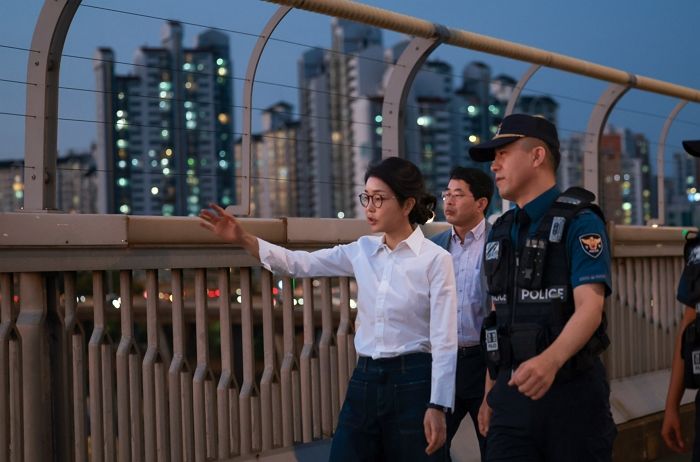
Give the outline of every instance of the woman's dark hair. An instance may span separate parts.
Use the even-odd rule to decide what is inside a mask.
[[[371,177],[378,178],[389,186],[397,198],[399,204],[403,205],[407,199],[413,197],[416,202],[408,217],[410,224],[424,224],[433,217],[437,199],[426,191],[423,176],[417,166],[408,160],[396,157],[389,157],[374,165],[369,167],[365,175],[365,182]]]

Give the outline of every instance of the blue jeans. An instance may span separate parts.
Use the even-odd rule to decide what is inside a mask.
[[[425,454],[427,443],[424,433],[423,420],[430,397],[431,381],[431,355],[427,353],[414,353],[391,358],[373,360],[361,356],[349,382],[345,400],[340,413],[337,429],[333,438],[330,456],[330,462],[391,461],[445,461],[446,453],[444,446],[431,456]]]

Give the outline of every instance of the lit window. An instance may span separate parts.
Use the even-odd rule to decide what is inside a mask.
[[[190,120],[186,122],[186,128],[189,129],[195,129],[197,125],[196,121],[192,120]]]
[[[224,157],[226,157],[226,151],[224,150],[220,150],[219,152],[219,156],[223,158]]]
[[[157,195],[159,192],[159,188],[155,186],[151,188],[151,194],[153,195]]]
[[[626,211],[628,211],[632,209],[632,204],[628,202],[624,202],[622,205],[622,209]]]
[[[118,139],[116,144],[118,148],[123,149],[127,148],[128,144],[128,143],[126,140],[122,139]]]
[[[479,137],[473,134],[468,137],[469,142],[474,143],[478,143],[479,141]]]
[[[122,204],[119,209],[121,213],[126,214],[128,214],[130,210],[129,206],[125,204]]]
[[[134,159],[131,160],[131,162],[132,166],[137,167],[138,167],[139,163],[139,160],[134,158]]]
[[[124,187],[127,186],[128,182],[129,181],[125,178],[119,178],[117,183],[120,187]]]
[[[193,65],[190,63],[184,63],[183,66],[183,70],[187,71],[191,71],[193,69]]]
[[[162,171],[165,176],[168,176],[170,173],[170,169],[166,167],[165,169],[164,167]]]
[[[218,120],[220,124],[228,124],[229,120],[229,116],[225,113],[220,113],[218,116]]]
[[[189,82],[189,81],[185,83],[185,88],[189,90],[192,88],[192,82]]]
[[[374,119],[376,123],[382,123],[383,119],[382,115],[376,115]]]
[[[219,163],[220,168],[223,169],[227,169],[228,167],[228,162],[224,160],[220,160]]]
[[[167,139],[169,136],[169,131],[167,129],[163,129],[161,132],[161,134],[162,138]]]
[[[190,166],[194,166],[195,164],[195,159],[193,158],[188,158],[187,163]]]
[[[477,109],[474,105],[471,105],[467,106],[467,112],[471,115],[476,115],[477,111]]]
[[[383,128],[381,127],[376,127],[375,129],[375,133],[378,135],[382,135],[383,133]]]
[[[116,112],[116,116],[120,118],[124,117],[125,114],[123,110],[119,110]]]
[[[167,158],[163,158],[162,160],[161,158],[161,165],[163,166],[167,166],[169,164],[169,160]]]
[[[344,212],[340,211],[337,213],[337,217],[340,219],[343,219],[345,216]]]
[[[185,116],[186,120],[188,121],[192,120],[196,117],[196,113],[192,111],[186,111]]]
[[[193,107],[193,103],[189,101],[185,101],[184,106],[187,109],[189,109]]]
[[[156,160],[152,160],[151,162],[151,166],[154,167],[154,168],[158,166],[158,162]]]
[[[125,168],[127,164],[126,165],[126,161],[122,160],[121,159],[118,163],[119,168]]]
[[[171,155],[172,157],[173,152],[174,151],[170,148],[167,148],[165,151],[166,156],[170,157]]]
[[[152,149],[148,151],[148,156],[152,158],[156,156],[156,151]]]
[[[231,202],[231,201],[230,197],[226,196],[223,196],[221,200],[222,204],[225,205],[225,206],[230,204]]]
[[[219,66],[223,66],[225,62],[224,59],[220,58],[219,57],[216,61],[216,64]]]
[[[218,68],[217,74],[222,77],[226,76],[227,74],[227,69],[223,67],[219,67],[221,68]]]
[[[119,100],[123,100],[125,98],[125,94],[123,92],[119,92],[118,94],[118,98]]]

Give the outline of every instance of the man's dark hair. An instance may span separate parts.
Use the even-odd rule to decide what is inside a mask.
[[[471,192],[475,199],[486,198],[487,202],[487,205],[484,210],[484,215],[486,215],[494,192],[494,185],[493,181],[489,175],[480,169],[457,166],[450,171],[450,179],[462,180],[468,184]]]

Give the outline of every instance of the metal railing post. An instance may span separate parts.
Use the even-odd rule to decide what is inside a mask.
[[[600,201],[599,188],[599,153],[600,141],[603,130],[608,117],[615,105],[634,84],[636,77],[629,73],[629,83],[625,85],[615,84],[609,85],[599,99],[590,116],[585,136],[584,149],[584,187],[590,191],[596,194],[597,200]]]
[[[49,363],[49,356],[47,340],[46,316],[47,308],[44,275],[40,273],[20,273],[20,310],[16,323],[16,328],[19,333],[21,341],[22,397],[23,444],[24,462],[44,462],[51,459],[53,452],[53,445],[51,415]]]
[[[25,128],[24,202],[24,210],[37,211],[56,209],[57,131],[59,80],[61,56],[66,37],[72,20],[81,0],[45,0],[34,30],[27,68],[27,82],[32,82],[27,87],[26,110],[30,116],[26,117]]]
[[[435,36],[428,38],[419,37],[412,39],[400,56],[392,70],[385,91],[382,110],[382,157],[385,158],[394,156],[405,157],[405,140],[404,136],[405,120],[405,103],[412,84],[416,75],[433,50],[439,46],[447,37],[447,28],[435,24]]]
[[[669,130],[677,115],[686,105],[688,101],[684,100],[679,102],[669,114],[665,122],[660,135],[658,143],[657,156],[657,217],[656,224],[661,225],[665,224],[665,166],[664,162],[665,156],[665,144]]]
[[[253,87],[258,64],[267,43],[274,30],[292,8],[288,6],[283,6],[278,8],[266,24],[261,33],[249,58],[243,90],[242,150],[241,167],[241,197],[237,204],[226,207],[228,212],[239,215],[250,215],[250,201],[252,141],[252,118],[253,96]]]

